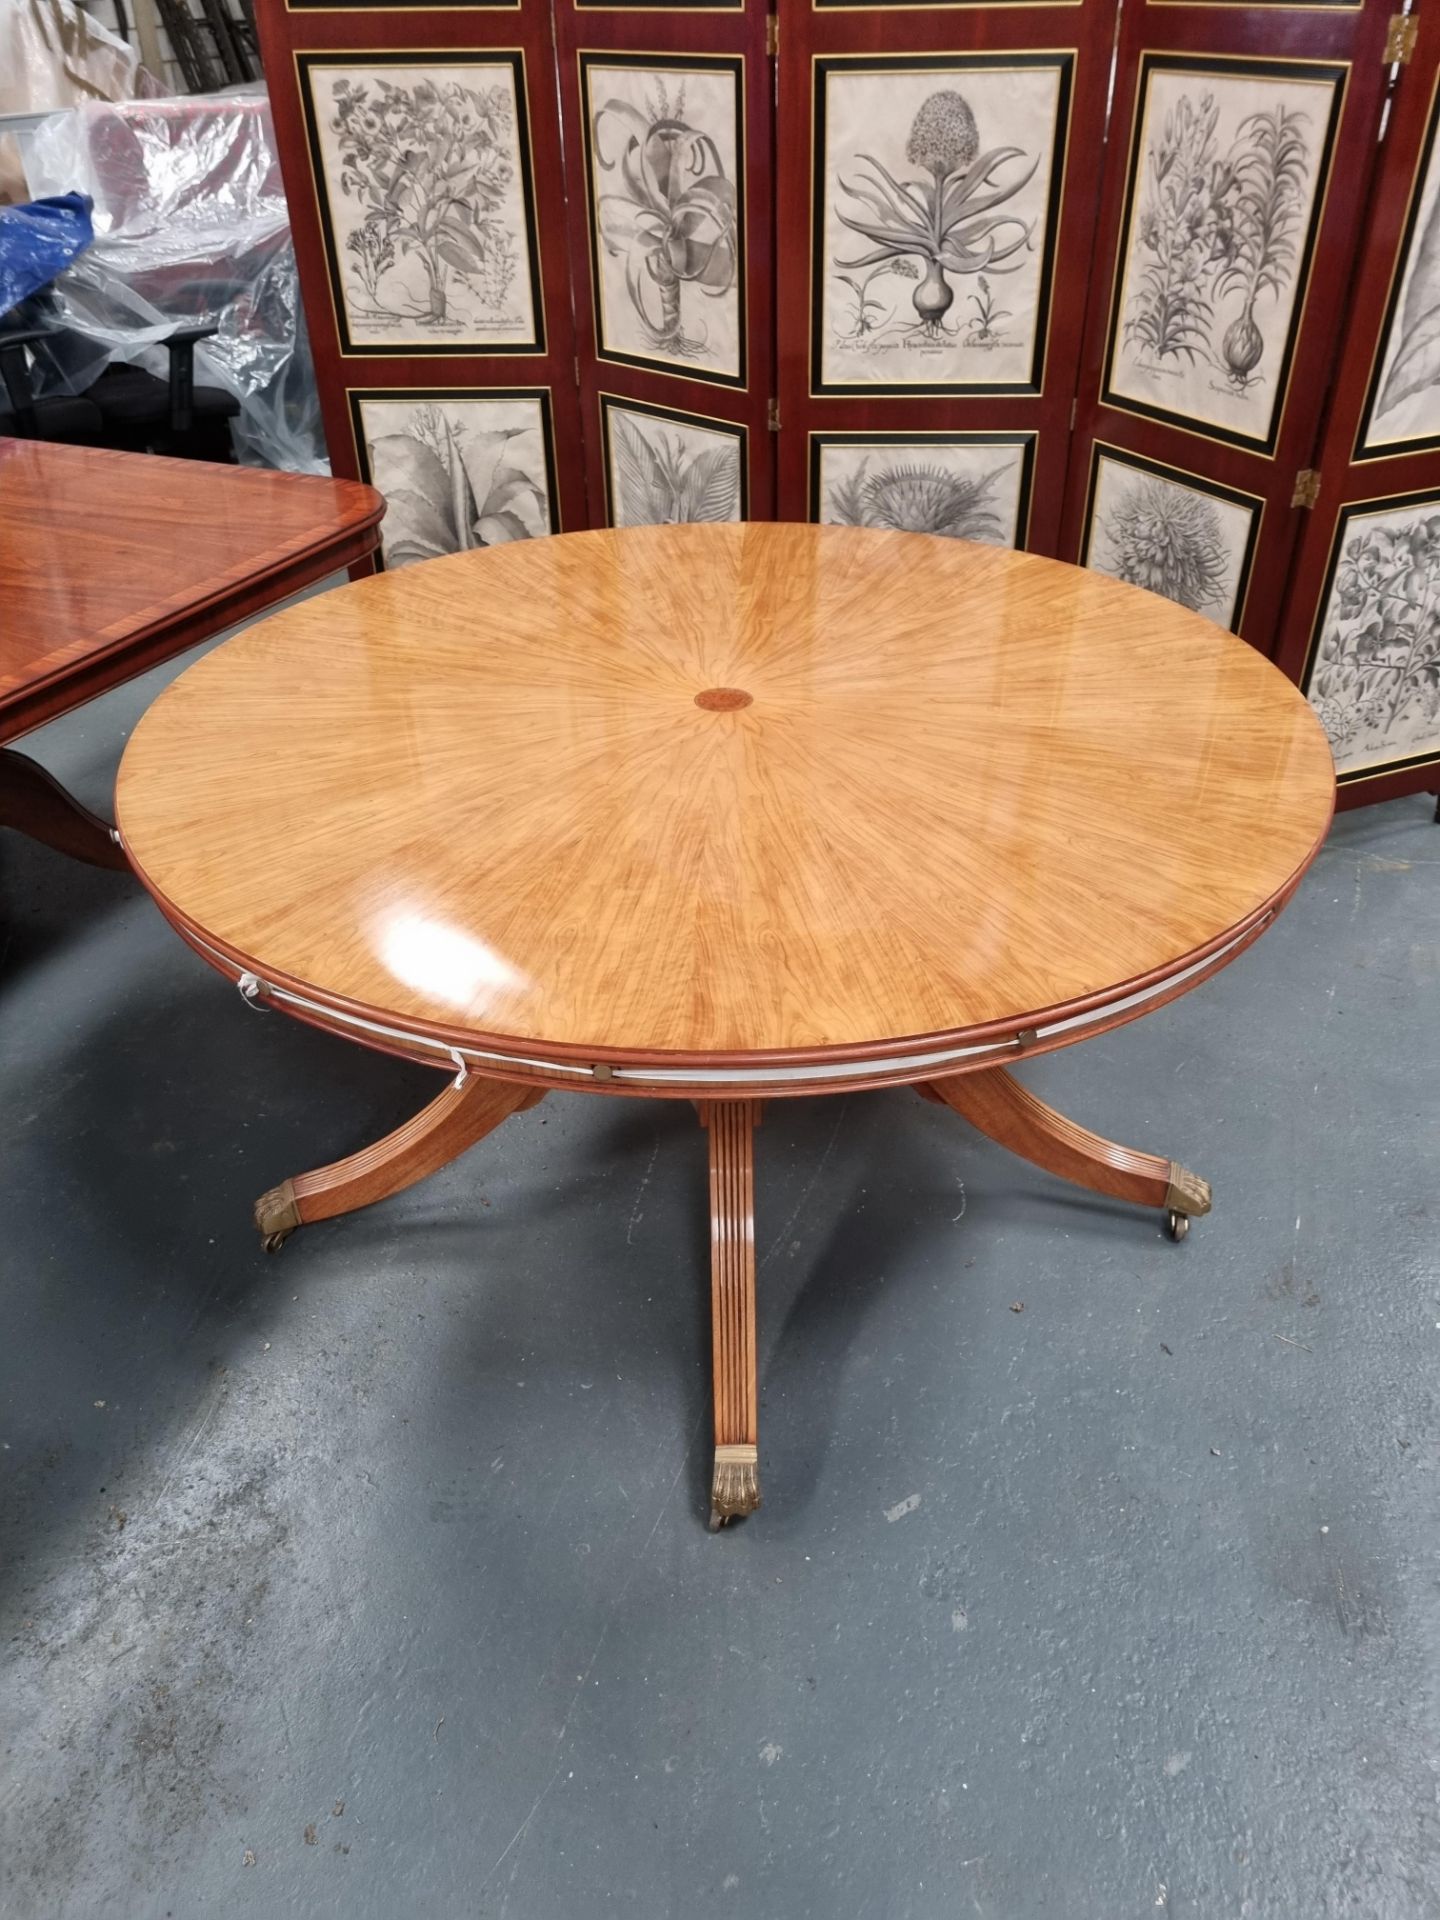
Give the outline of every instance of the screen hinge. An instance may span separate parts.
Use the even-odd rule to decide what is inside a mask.
[[[1408,65],[1412,59],[1418,36],[1418,17],[1414,12],[1393,14],[1389,20],[1386,40],[1382,56],[1382,65]]]
[[[1297,471],[1291,502],[1292,507],[1314,508],[1318,501],[1321,488],[1321,475],[1317,470],[1306,468]]]
[[[768,403],[767,420],[768,429],[773,432],[778,432],[781,427],[779,404],[777,399],[770,399]]]
[[[779,22],[777,13],[767,14],[766,25],[766,53],[771,57],[778,56],[779,33]],[[1394,29],[1394,22],[1392,22],[1392,36]]]

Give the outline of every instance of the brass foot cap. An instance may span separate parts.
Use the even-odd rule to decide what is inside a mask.
[[[1169,1169],[1169,1183],[1163,1206],[1168,1210],[1184,1216],[1202,1216],[1212,1209],[1212,1190],[1209,1182],[1172,1160]]]
[[[758,1448],[754,1445],[717,1445],[715,1453],[710,1520],[710,1531],[716,1531],[732,1518],[742,1517],[756,1510],[761,1503],[758,1481]]]
[[[253,1213],[255,1224],[261,1235],[263,1248],[267,1252],[277,1252],[292,1232],[302,1224],[297,1201],[291,1181],[287,1179],[281,1185],[262,1194],[254,1205]]]

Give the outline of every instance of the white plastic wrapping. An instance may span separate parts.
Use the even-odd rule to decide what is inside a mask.
[[[75,0],[0,0],[0,113],[19,114],[53,110],[83,100],[120,100],[163,92],[125,41],[90,16]],[[0,202],[13,204],[28,197],[17,145],[12,135],[0,135]]]
[[[37,197],[78,189],[92,196],[95,243],[56,284],[55,324],[67,330],[59,366],[36,365],[41,391],[63,379],[83,387],[112,359],[140,363],[162,378],[169,372],[163,338],[182,325],[217,324],[220,332],[196,347],[195,383],[227,387],[242,404],[233,426],[238,456],[245,463],[322,473],[328,470],[268,98],[258,86],[224,95],[86,105],[47,118],[23,143],[30,192]]]

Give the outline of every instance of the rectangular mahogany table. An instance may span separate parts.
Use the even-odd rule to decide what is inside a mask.
[[[11,827],[93,864],[124,869],[127,864],[107,825],[76,802],[36,762],[2,745],[351,563],[362,560],[377,546],[385,501],[372,488],[353,482],[0,437],[0,827]]]

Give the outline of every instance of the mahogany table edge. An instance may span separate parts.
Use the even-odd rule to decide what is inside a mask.
[[[278,610],[279,604],[333,573],[371,555],[379,546],[384,503],[378,494],[379,507],[373,519],[347,529],[342,539],[319,543],[297,554],[289,554],[266,572],[248,577],[241,589],[219,591],[181,610],[136,641],[122,637],[87,658],[80,668],[59,669],[11,694],[0,696],[0,742],[8,743],[81,706],[256,613]]]
[[[231,585],[221,585],[149,622],[137,617],[136,630],[0,695],[0,823],[57,851],[105,869],[130,870],[114,829],[84,806],[41,765],[8,744],[258,612],[268,611],[339,569],[363,562],[378,548],[386,503],[380,492],[361,483],[345,481],[346,496],[369,497],[366,513],[349,518],[338,530],[323,525],[307,532],[303,546],[287,548],[272,562]],[[226,475],[252,470],[224,468]]]

